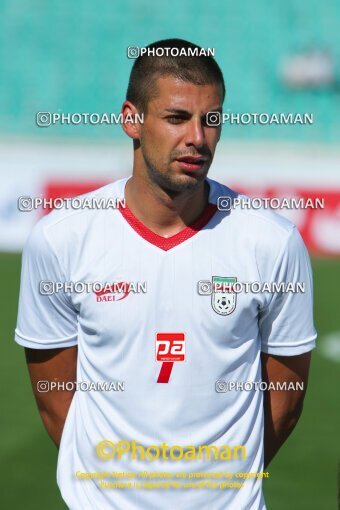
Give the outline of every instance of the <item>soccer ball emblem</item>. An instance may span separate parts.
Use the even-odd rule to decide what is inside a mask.
[[[227,299],[226,296],[220,296],[216,298],[215,302],[216,306],[220,312],[225,312],[228,308],[229,304]]]

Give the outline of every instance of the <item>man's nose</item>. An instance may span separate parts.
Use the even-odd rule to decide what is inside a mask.
[[[200,118],[194,118],[189,121],[187,125],[186,137],[185,141],[186,145],[195,145],[193,146],[199,147],[203,145],[205,141],[205,137],[202,122]]]

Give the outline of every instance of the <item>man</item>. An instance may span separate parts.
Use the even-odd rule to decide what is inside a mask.
[[[143,55],[135,61],[122,111],[126,119],[137,113],[144,113],[144,123],[125,122],[124,130],[134,143],[133,177],[115,182],[87,195],[126,200],[126,209],[54,211],[37,223],[24,250],[16,342],[25,346],[29,370],[40,413],[48,433],[59,448],[58,483],[67,506],[73,510],[228,509],[265,510],[260,475],[296,425],[302,409],[310,359],[316,336],[312,316],[312,284],[309,257],[294,224],[270,211],[235,208],[221,212],[216,205],[220,196],[234,200],[238,193],[206,177],[220,136],[221,126],[209,126],[207,112],[222,111],[225,89],[222,73],[212,57],[162,56]],[[76,293],[66,290],[43,297],[38,291],[40,280],[64,282],[147,282],[147,292]],[[37,382],[42,381],[124,381],[126,391],[37,391]],[[305,293],[235,292],[235,282],[304,282]],[[224,381],[259,383],[262,379],[269,383],[298,383],[304,388],[296,391],[266,391],[264,400],[261,389],[223,391]],[[176,39],[156,42],[148,48],[199,48],[185,41]],[[130,488],[114,485],[120,475],[126,483],[135,473]],[[254,473],[245,481],[236,473]],[[132,456],[133,440],[140,448]],[[123,441],[125,452],[119,451],[119,441]],[[224,473],[223,478],[214,478],[214,473]],[[202,449],[208,455],[196,455]]]

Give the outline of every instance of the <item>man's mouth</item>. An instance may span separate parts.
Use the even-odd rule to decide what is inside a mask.
[[[208,160],[209,159],[205,156],[183,156],[179,158],[176,158],[176,160],[183,169],[190,171],[198,170],[202,168]]]

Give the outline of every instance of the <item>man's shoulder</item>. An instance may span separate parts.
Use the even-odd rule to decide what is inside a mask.
[[[53,210],[38,221],[33,228],[25,245],[33,245],[38,249],[42,249],[48,245],[52,246],[66,243],[73,240],[79,240],[79,237],[87,231],[96,219],[100,219],[103,211],[108,211],[112,214],[116,212],[116,208],[124,198],[124,188],[127,177],[113,182],[92,191],[67,200],[67,205]]]
[[[284,238],[288,236],[295,227],[294,223],[269,207],[270,202],[258,198],[254,199],[217,181],[210,179],[208,180],[211,189],[209,198],[210,202],[216,204],[220,212],[241,228],[246,228],[250,235],[261,235],[261,237],[269,237],[273,234]]]

